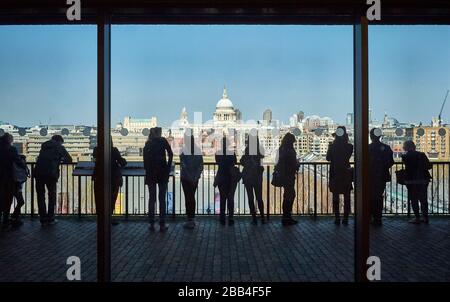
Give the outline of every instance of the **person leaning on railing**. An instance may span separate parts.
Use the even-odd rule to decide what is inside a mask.
[[[21,214],[21,209],[25,203],[23,192],[23,186],[27,180],[30,176],[30,171],[27,166],[26,159],[25,155],[20,155],[23,165],[14,164],[15,172],[15,178],[14,176],[15,186],[14,196],[17,202],[13,212],[11,216],[11,224],[14,226],[21,226],[23,223],[20,218]]]
[[[200,148],[195,143],[194,137],[192,134],[188,135],[184,135],[184,141],[183,150],[180,156],[181,175],[180,176],[184,194],[185,196],[185,203],[187,218],[187,222],[184,224],[184,228],[191,229],[195,228],[195,210],[196,206],[195,193],[198,187],[198,183],[203,170],[203,157]]]
[[[264,157],[264,152],[263,148],[259,143],[259,137],[254,135],[249,135],[246,141],[246,147],[240,161],[243,167],[242,174],[242,179],[247,192],[249,207],[252,218],[252,224],[257,225],[257,218],[254,200],[256,198],[261,218],[261,223],[265,225],[264,206],[262,196],[262,189],[263,173],[264,169],[261,162]]]
[[[27,168],[25,163],[21,159],[16,148],[12,145],[13,141],[13,135],[6,133],[0,137],[0,216],[2,229],[8,228],[10,224],[9,215],[16,188],[15,173],[15,165],[24,169]]]
[[[405,165],[405,182],[408,192],[408,198],[411,202],[412,207],[414,212],[415,218],[409,221],[410,223],[419,224],[422,222],[429,223],[428,212],[428,198],[427,193],[428,189],[428,185],[432,177],[431,176],[428,170],[433,168],[425,153],[416,151],[416,147],[413,141],[404,141],[403,149],[406,153],[402,156],[402,160]],[[420,220],[419,205],[419,201],[423,219],[424,220]]]
[[[159,202],[159,217],[160,231],[165,231],[168,227],[165,222],[166,208],[166,203],[165,199],[173,158],[173,153],[169,143],[165,138],[161,136],[161,127],[150,128],[150,133],[144,148],[143,153],[144,166],[146,173],[146,183],[149,189],[149,216],[150,230],[154,232],[156,195],[156,185],[158,185],[159,192],[158,196]],[[168,156],[167,160],[166,152]]]
[[[121,169],[127,165],[127,161],[121,156],[120,152],[117,148],[113,146],[112,137],[110,143],[111,147],[111,214],[115,213],[114,212],[116,202],[120,187],[123,185],[123,181],[122,176]],[[94,190],[95,195],[97,196],[101,195],[97,191],[99,188],[95,184],[96,178],[98,174],[97,167],[98,167],[96,163],[94,170],[93,178],[94,184],[95,189]],[[95,147],[93,151],[93,157],[96,162],[98,156],[97,152],[97,147]],[[118,221],[112,218],[112,225],[117,225]],[[96,197],[96,211],[98,214],[98,207],[97,205],[98,201]]]
[[[334,135],[335,139],[329,146],[326,157],[326,160],[330,162],[329,188],[332,193],[333,209],[335,216],[335,224],[338,225],[341,223],[340,216],[340,202],[339,197],[342,193],[344,197],[344,216],[341,224],[348,225],[348,219],[351,207],[350,202],[350,193],[353,188],[352,184],[353,170],[350,165],[350,159],[353,152],[353,145],[349,143],[348,135],[344,126],[338,126]]]
[[[282,186],[284,190],[282,208],[283,210],[282,225],[287,226],[297,224],[297,221],[292,218],[292,208],[296,193],[295,190],[295,178],[299,168],[300,164],[297,159],[294,147],[295,137],[292,133],[288,133],[283,137],[277,156],[276,165],[275,169],[279,172],[282,182]]]
[[[61,135],[54,135],[51,139],[43,143],[38,157],[36,163],[34,174],[36,179],[36,189],[40,220],[42,226],[55,224],[56,222],[54,215],[56,203],[56,187],[60,174],[59,167],[61,163],[72,163],[72,158],[63,146],[64,140]],[[45,187],[48,191],[48,210],[45,201]]]

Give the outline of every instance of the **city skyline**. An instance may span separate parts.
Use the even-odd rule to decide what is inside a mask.
[[[211,117],[224,84],[228,87],[230,98],[243,115],[243,120],[261,120],[264,110],[271,108],[274,120],[288,122],[291,115],[301,110],[307,115],[327,116],[344,125],[346,114],[353,110],[352,63],[352,26],[112,26],[112,125],[116,124],[126,115],[138,118],[157,116],[159,125],[168,126],[178,118],[181,108],[187,107],[190,121],[194,112],[202,111],[205,121]],[[96,125],[96,26],[5,26],[0,29],[0,38],[5,41],[0,48],[0,98],[2,105],[0,120],[24,126],[43,124],[73,124]],[[370,27],[369,53],[370,65],[370,92],[372,116],[380,121],[386,112],[401,121],[429,124],[432,117],[437,117],[446,90],[450,84],[450,57],[445,50],[450,42],[450,27],[420,26]],[[449,121],[450,111],[447,105],[443,112],[443,119]],[[428,106],[411,106],[410,103],[426,103]],[[31,54],[25,53],[30,47],[35,51]],[[30,106],[38,101],[42,106]],[[28,89],[22,89],[24,82]]]

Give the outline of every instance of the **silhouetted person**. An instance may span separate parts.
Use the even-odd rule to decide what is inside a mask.
[[[403,148],[406,153],[402,156],[402,160],[405,165],[405,181],[408,192],[408,198],[411,202],[412,207],[414,212],[415,218],[409,221],[411,223],[420,224],[419,201],[424,223],[429,223],[428,212],[428,198],[427,193],[428,185],[431,179],[431,176],[428,170],[433,168],[425,153],[416,151],[416,147],[413,141],[405,141],[403,147]]]
[[[181,182],[185,198],[185,204],[187,216],[187,221],[184,225],[185,228],[191,229],[195,227],[195,220],[194,222],[196,205],[195,194],[198,187],[199,179],[203,170],[203,157],[200,148],[195,143],[194,137],[191,133],[190,135],[185,135],[183,150],[180,156],[181,176]]]
[[[38,157],[36,163],[34,174],[36,178],[36,190],[38,202],[40,221],[42,225],[52,224],[56,223],[54,216],[57,196],[56,195],[56,187],[60,174],[59,167],[61,163],[71,163],[73,160],[62,144],[64,141],[61,135],[54,135],[50,140],[43,143]],[[45,187],[48,191],[48,210],[47,208],[45,200]]]
[[[12,145],[13,141],[13,137],[9,133],[5,133],[0,138],[0,217],[2,225],[2,229],[6,229],[10,224],[10,211],[16,189],[15,170],[15,166],[21,167],[26,170],[26,164],[24,164],[19,155],[16,148]]]
[[[295,178],[298,171],[300,165],[294,148],[295,137],[292,133],[288,133],[283,137],[278,153],[277,164],[276,168],[279,172],[282,180],[283,185],[282,186],[284,190],[283,197],[282,208],[283,210],[282,225],[287,226],[297,224],[297,221],[292,218],[292,209],[296,194],[295,191]]]
[[[234,196],[238,181],[239,181],[237,174],[239,173],[236,166],[237,162],[236,154],[225,136],[222,141],[222,150],[220,150],[216,153],[215,158],[218,168],[217,174],[214,182],[214,186],[218,186],[220,198],[220,223],[224,226],[226,223],[225,207],[228,209],[228,223],[230,226],[234,224]]]
[[[369,146],[369,153],[370,165],[369,169],[370,175],[370,184],[371,208],[372,224],[379,226],[383,225],[382,224],[383,196],[385,189],[386,183],[391,181],[390,169],[394,164],[393,153],[390,147],[380,141],[381,137],[381,130],[375,128],[370,131],[370,137],[372,142]]]
[[[243,167],[242,174],[242,179],[245,186],[248,198],[249,207],[252,217],[252,224],[257,225],[257,218],[254,200],[256,198],[262,223],[265,224],[264,205],[262,197],[262,189],[263,173],[264,169],[261,162],[264,157],[264,152],[259,143],[259,138],[256,136],[249,136],[246,142],[246,147],[244,153],[241,158],[240,161]]]
[[[19,226],[24,223],[20,220],[21,209],[25,202],[22,191],[23,190],[23,186],[30,174],[29,170],[26,163],[26,158],[24,155],[20,155],[20,158],[23,164],[24,165],[20,165],[14,164],[15,172],[15,187],[14,196],[16,199],[16,205],[13,212],[11,216],[11,224],[14,226]]]
[[[146,183],[149,189],[149,216],[150,230],[154,231],[156,195],[156,185],[158,185],[159,195],[159,217],[160,231],[164,231],[168,228],[165,222],[166,206],[166,194],[173,157],[173,152],[167,140],[161,136],[161,128],[157,127],[150,130],[149,137],[145,145],[143,153],[144,165],[146,173]]]
[[[127,161],[122,157],[119,150],[113,146],[112,138],[111,140],[111,200],[111,214],[115,213],[114,212],[115,206],[117,198],[120,188],[123,184],[122,174],[121,169],[127,165]],[[96,163],[94,170],[93,180],[95,185],[96,178],[98,174],[97,167]],[[97,147],[95,147],[93,151],[93,157],[96,162],[98,156],[97,152]],[[112,219],[112,225],[117,225],[119,221]],[[98,202],[96,198],[96,209],[98,212],[97,202]],[[97,192],[98,188],[96,186],[95,191]],[[96,193],[97,197],[101,194]]]
[[[345,127],[339,126],[336,131],[334,140],[329,146],[327,153],[326,160],[330,161],[329,188],[332,193],[333,205],[333,211],[335,215],[335,224],[339,224],[341,223],[340,216],[340,194],[343,194],[344,198],[344,216],[342,222],[342,224],[347,225],[348,223],[348,219],[351,207],[350,204],[350,194],[353,187],[352,185],[353,171],[350,166],[350,159],[353,152],[353,146],[349,143],[349,139]]]

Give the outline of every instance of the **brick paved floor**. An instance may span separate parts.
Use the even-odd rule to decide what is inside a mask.
[[[237,218],[234,227],[220,226],[215,218],[202,217],[198,219],[198,228],[184,231],[182,218],[177,218],[166,233],[150,232],[146,223],[135,219],[113,227],[113,281],[353,281],[353,222],[348,226],[334,227],[331,217],[320,217],[315,221],[308,217],[300,217],[298,226],[282,228],[278,218],[273,218],[268,225],[250,226],[248,218]],[[66,258],[73,255],[80,257],[82,264],[82,281],[95,281],[96,269],[96,223],[92,218],[61,218],[56,226],[41,228],[38,220],[25,219],[25,224],[19,229],[0,232],[0,281],[66,281]],[[380,256],[382,264],[382,281],[450,281],[450,218],[433,218],[430,225],[409,225],[404,218],[386,218],[384,227],[371,230],[371,254]]]

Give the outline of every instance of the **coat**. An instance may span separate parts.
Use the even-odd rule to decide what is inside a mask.
[[[182,153],[180,156],[181,175],[180,176],[182,180],[185,180],[193,183],[199,180],[200,177],[203,170],[203,156],[201,155],[197,155],[193,154],[189,155]]]
[[[330,144],[327,152],[326,159],[328,161],[330,161],[329,180],[329,188],[332,193],[341,194],[350,192],[353,188],[352,184],[353,172],[350,166],[350,162],[349,162],[353,152],[353,145],[349,143],[342,141],[335,141]]]
[[[18,164],[14,162],[15,175],[14,179],[16,183],[22,184],[26,182],[28,177],[30,176],[30,172],[27,166],[26,160],[25,156],[20,156],[23,165],[18,165]]]
[[[43,143],[36,163],[34,175],[38,178],[49,178],[57,180],[59,177],[59,167],[61,162],[66,163],[71,163],[72,159],[71,157],[62,144],[58,142],[53,140],[48,141]]]
[[[234,153],[232,154],[216,154],[215,157],[216,162],[218,166],[218,170],[215,178],[214,185],[215,186],[222,185],[231,184],[233,180],[232,168],[236,165],[237,161],[236,154]]]
[[[144,168],[146,172],[146,184],[153,183],[168,182],[173,159],[173,153],[169,143],[165,138],[161,137],[153,138],[146,143],[144,148],[143,153]]]
[[[122,174],[121,169],[127,165],[127,161],[122,157],[119,151],[115,146],[111,150],[111,174],[112,184],[117,186],[121,186],[123,185]],[[97,165],[95,165],[94,170],[93,180],[95,181],[97,174],[98,176]],[[97,147],[95,147],[93,151],[93,156],[96,161],[97,159]]]
[[[300,166],[300,164],[297,159],[297,156],[294,148],[280,148],[278,153],[278,157],[276,161],[277,163],[275,169],[278,169],[281,178],[283,182],[287,184],[291,183],[295,181],[295,176]]]
[[[393,154],[391,148],[387,145],[378,141],[373,143],[369,144],[369,156],[370,164],[369,168],[370,176],[370,181],[373,183],[381,183],[390,182],[391,180],[390,168],[394,165]]]
[[[8,145],[2,145],[0,148],[0,185],[4,185],[6,184],[13,185],[16,181],[16,166],[24,170],[28,170],[26,164],[21,158],[17,150],[14,146]]]
[[[432,177],[431,176],[428,170],[432,168],[431,164],[425,153],[416,151],[409,151],[402,156],[402,160],[405,165],[405,182],[408,184],[428,184]]]
[[[245,154],[241,156],[240,162],[243,167],[242,174],[242,178],[244,185],[249,185],[256,186],[262,184],[264,167],[261,165],[261,161],[264,155],[251,155]]]

